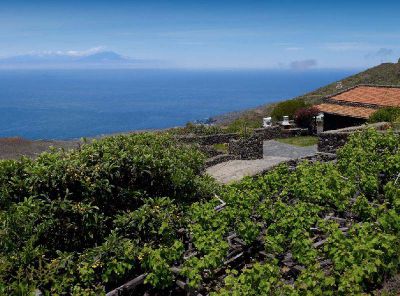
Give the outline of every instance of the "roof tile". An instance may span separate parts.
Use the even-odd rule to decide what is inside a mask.
[[[336,95],[330,98],[332,100],[370,104],[385,107],[393,106],[394,107],[400,107],[400,87],[369,86],[358,86],[354,88]]]
[[[326,113],[352,117],[363,118],[367,119],[370,115],[376,111],[378,111],[376,109],[361,107],[346,106],[342,105],[332,104],[322,103],[324,104],[316,105],[316,106],[320,111]]]

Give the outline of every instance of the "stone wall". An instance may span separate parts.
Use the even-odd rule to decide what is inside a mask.
[[[390,128],[390,124],[385,122],[381,122],[383,123],[378,123],[353,127],[345,128],[336,130],[332,130],[324,132],[318,134],[318,151],[328,153],[336,153],[336,150],[344,145],[347,141],[350,135],[357,131],[360,131],[367,128],[373,128],[379,131],[383,131]]]
[[[221,154],[210,158],[206,160],[205,164],[205,168],[207,168],[211,166],[213,166],[217,164],[231,160],[239,159],[238,158],[238,157],[234,155],[228,154]]]
[[[253,135],[250,137],[236,140],[234,139],[229,142],[229,154],[237,156],[240,159],[263,159],[263,139],[259,136]]]
[[[319,152],[332,153],[336,153],[336,150],[341,147],[344,146],[347,141],[349,136],[352,133],[333,133],[323,132],[325,133],[320,133],[318,137],[318,150]]]
[[[202,152],[208,157],[214,157],[219,155],[224,154],[224,152],[217,150],[214,146],[210,145],[203,145],[195,144],[198,149]]]
[[[286,130],[284,128],[281,132],[281,138],[287,138],[301,136],[307,136],[311,134],[309,130],[308,129],[300,128],[293,128]]]
[[[254,134],[258,136],[264,140],[269,140],[271,139],[280,138],[282,134],[282,130],[280,126],[273,126],[271,127],[254,129]]]
[[[272,127],[255,129],[253,134],[248,137],[241,138],[239,134],[235,133],[208,135],[203,136],[195,135],[186,135],[174,136],[177,140],[185,143],[196,144],[200,145],[200,150],[206,153],[210,157],[216,157],[219,153],[211,146],[215,144],[229,143],[229,154],[238,159],[259,159],[263,158],[263,141],[279,138],[285,138],[299,136],[309,135],[309,131],[306,129],[295,128],[286,130],[281,128],[280,126],[274,126]]]
[[[310,134],[308,130],[308,129],[297,128],[287,129],[283,129],[279,126],[272,126],[274,127],[263,128],[259,128],[254,130],[254,134],[262,138],[262,140],[270,140],[280,138],[286,138],[298,136],[303,136],[308,135]]]
[[[196,143],[202,145],[211,145],[223,143],[229,143],[233,139],[239,139],[240,135],[237,133],[228,133],[224,134],[202,135],[204,136],[196,135],[183,135],[175,136],[176,139],[185,143]],[[264,140],[269,140],[279,138],[285,138],[297,136],[302,136],[310,134],[307,129],[295,128],[286,130],[281,128],[280,126],[274,126],[272,127],[264,128],[260,128],[254,129],[254,135],[258,136]]]

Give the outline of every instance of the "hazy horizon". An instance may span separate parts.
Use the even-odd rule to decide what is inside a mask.
[[[301,72],[274,70],[224,71],[194,70],[138,70],[134,69],[100,70],[67,70],[0,71],[0,137],[10,137],[19,136],[30,139],[67,139],[146,129],[155,129],[181,126],[190,121],[201,120],[218,115],[247,109],[270,103],[292,98],[351,75],[355,71],[334,71],[310,70]]]
[[[320,69],[364,69],[383,62],[396,62],[400,56],[400,30],[398,14],[400,3],[386,0],[377,3],[357,1],[277,1],[165,1],[56,1],[40,0],[34,1],[2,1],[0,5],[0,35],[3,45],[0,49],[0,59],[18,56],[43,56],[47,55],[73,57],[79,57],[106,51],[113,52],[140,62],[141,68],[236,69],[290,69],[297,70]]]

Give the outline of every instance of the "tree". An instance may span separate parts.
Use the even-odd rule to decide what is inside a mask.
[[[373,113],[370,117],[368,121],[372,123],[381,122],[394,122],[400,118],[400,108],[396,107],[386,107],[388,108],[383,108]]]
[[[307,108],[302,108],[297,110],[294,116],[295,123],[299,126],[305,128],[311,128],[313,123],[314,117],[318,115],[320,112],[318,108],[314,107],[311,107]]]
[[[296,111],[302,108],[306,108],[310,105],[308,104],[302,100],[297,99],[295,100],[290,100],[281,102],[276,105],[271,113],[271,117],[272,116],[274,120],[282,120],[283,116],[288,116],[292,118],[293,118]]]

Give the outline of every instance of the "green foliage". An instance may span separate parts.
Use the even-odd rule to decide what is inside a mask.
[[[6,208],[10,202],[18,202],[30,196],[48,200],[63,198],[90,203],[109,213],[128,206],[136,206],[138,197],[144,192],[153,196],[168,196],[183,200],[196,196],[200,179],[198,175],[202,168],[204,157],[200,152],[187,146],[183,147],[177,144],[168,136],[145,135],[119,136],[97,141],[89,145],[84,145],[80,150],[64,153],[60,152],[44,153],[35,160],[23,159],[19,161],[0,161],[0,208]]]
[[[400,108],[394,107],[387,107],[378,110],[372,114],[368,120],[370,123],[383,122],[390,122],[392,123],[400,120]]]
[[[304,100],[287,100],[289,101],[284,101],[277,104],[276,105],[273,110],[272,109],[271,115],[274,120],[278,120],[282,121],[284,115],[285,116],[289,116],[289,118],[294,118],[295,112],[302,108],[304,108],[309,107],[309,103],[308,105]]]
[[[315,124],[315,118],[320,112],[318,108],[312,106],[312,107],[298,109],[295,113],[294,115],[294,119],[297,126],[304,128],[312,129],[312,128]]]
[[[185,127],[181,127],[170,129],[167,131],[173,134],[182,135],[198,135],[200,136],[205,135],[222,134],[227,132],[227,130],[220,127],[221,126],[214,125],[194,124],[190,122],[185,125]]]
[[[78,150],[65,153],[55,152],[42,154],[35,160],[24,158],[17,161],[0,161],[0,294],[13,295],[17,294],[26,295],[38,288],[47,295],[63,294],[92,295],[102,294],[141,273],[149,272],[148,282],[160,289],[172,281],[168,266],[168,275],[165,270],[170,263],[181,256],[182,244],[177,238],[184,208],[192,202],[209,196],[215,189],[214,183],[200,174],[203,167],[204,156],[193,148],[175,143],[169,136],[161,135],[142,134],[138,135],[112,137],[85,145]]]
[[[256,246],[262,238],[265,251],[275,259],[263,264],[255,262],[252,266],[240,271],[230,271],[225,280],[225,286],[213,295],[261,295],[265,294],[278,295],[348,295],[359,294],[371,291],[389,275],[399,271],[400,253],[397,246],[400,242],[398,201],[400,196],[400,187],[393,182],[400,170],[400,138],[392,133],[380,134],[375,131],[368,130],[360,134],[354,135],[349,142],[339,153],[338,163],[302,163],[293,172],[283,165],[274,171],[255,180],[250,178],[226,188],[220,197],[227,203],[223,211],[217,213],[213,208],[218,204],[217,200],[192,205],[191,220],[190,227],[196,249],[201,255],[186,260],[184,273],[189,279],[192,286],[196,287],[204,280],[203,276],[212,277],[212,270],[221,263],[227,251],[222,245],[230,233],[236,233],[249,247]],[[280,258],[289,251],[295,263],[304,267],[291,286],[284,281],[286,271]],[[350,214],[354,222],[346,235],[341,231],[338,223],[323,218],[330,213],[343,217]],[[321,247],[314,246],[314,234],[312,228],[318,229],[323,237],[327,237],[327,242]],[[330,259],[333,263],[328,269],[322,269],[319,263],[322,257]]]
[[[175,261],[179,259],[183,254],[184,249],[182,242],[176,240],[173,244],[167,247],[163,247],[155,249],[149,248],[146,246],[143,250],[141,255],[142,259],[142,266],[146,269],[150,271],[146,278],[146,282],[151,284],[152,286],[161,288],[170,286],[174,278],[169,266]]]
[[[262,119],[256,118],[257,119],[240,118],[235,120],[227,126],[226,130],[233,133],[238,133],[245,136],[251,133],[253,129],[262,127]]]
[[[219,144],[214,144],[213,147],[215,149],[218,151],[225,153],[228,153],[228,144],[226,143],[217,143]]]
[[[0,162],[1,207],[0,212],[0,295],[31,295],[37,288],[46,295],[101,295],[142,274],[146,274],[145,284],[156,294],[163,295],[175,292],[172,287],[177,279],[185,280],[193,290],[199,289],[213,295],[364,295],[372,293],[387,278],[400,271],[400,137],[390,131],[386,133],[367,130],[353,135],[345,146],[339,150],[337,162],[323,163],[302,162],[295,169],[282,165],[257,179],[249,178],[228,186],[218,187],[206,177],[201,177],[202,155],[191,147],[181,146],[165,136],[142,135],[107,139],[85,146],[77,152],[44,154],[35,161],[26,159]],[[227,255],[232,255],[243,252],[243,265],[229,262]],[[288,255],[297,269],[284,263]],[[218,281],[224,268],[227,274],[223,282]],[[324,267],[321,260],[331,262]]]
[[[149,198],[141,207],[134,211],[127,212],[117,215],[113,223],[117,229],[118,234],[131,239],[140,240],[146,243],[150,243],[155,241],[165,243],[172,243],[175,234],[179,228],[181,228],[183,223],[179,207],[169,198],[159,198],[155,199]]]
[[[241,274],[237,277],[238,273],[236,270],[229,271],[227,276],[224,281],[226,286],[217,293],[210,294],[214,296],[218,295],[223,296],[233,295],[235,296],[248,295],[270,295],[277,292],[280,289],[279,284],[284,284],[280,280],[279,267],[275,264],[266,263],[262,264],[256,263],[252,268],[243,270]]]

